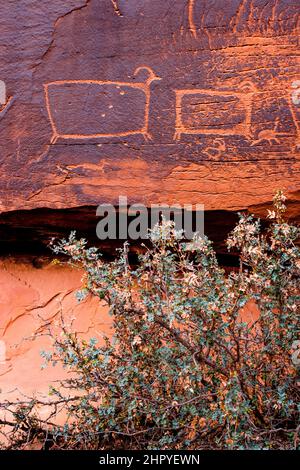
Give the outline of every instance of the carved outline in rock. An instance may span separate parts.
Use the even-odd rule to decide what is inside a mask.
[[[206,147],[201,153],[206,155],[210,158],[220,158],[222,154],[226,151],[226,144],[223,138],[215,138],[213,142],[212,146]]]
[[[139,134],[142,134],[146,140],[151,140],[152,138],[149,132],[150,95],[150,86],[153,81],[160,80],[162,79],[156,75],[151,68],[147,66],[139,66],[134,72],[134,77],[143,70],[147,71],[149,75],[145,82],[131,83],[132,82],[110,81],[88,80],[58,80],[44,84],[44,88],[46,105],[47,110],[52,129],[52,133],[51,144],[55,144],[58,138],[69,139],[82,139],[84,140],[93,138],[114,137],[122,137]],[[110,85],[127,87],[141,90],[144,92],[146,100],[145,104],[144,125],[142,128],[130,131],[110,133],[80,134],[63,134],[59,133],[56,127],[54,118],[51,111],[51,107],[49,90],[50,86],[63,85],[65,84],[95,84],[100,86],[103,85]]]
[[[189,29],[192,34],[196,39],[197,37],[197,28],[195,22],[194,16],[195,6],[195,1],[197,0],[188,0],[188,21]],[[240,5],[239,5],[236,13],[229,24],[233,26],[233,32],[236,33],[237,26],[247,3],[247,0],[241,0],[241,1]],[[203,28],[203,23],[199,28],[199,29]],[[207,30],[206,33],[209,37],[209,34]],[[202,20],[203,22],[203,17]]]
[[[174,90],[176,98],[176,111],[174,140],[180,140],[182,134],[225,135],[243,135],[248,138],[252,138],[251,128],[253,97],[257,90],[253,83],[249,82],[243,82],[240,91],[232,91],[227,89],[222,91],[211,90],[207,89],[176,89]],[[185,126],[182,119],[182,101],[184,96],[189,95],[196,95],[199,94],[204,94],[214,96],[236,96],[244,104],[245,112],[245,119],[243,123],[237,125],[231,129],[218,129],[200,128],[196,129]]]
[[[195,0],[189,0],[188,5],[188,13],[189,29],[194,37],[197,37],[197,31],[194,20],[194,10]]]

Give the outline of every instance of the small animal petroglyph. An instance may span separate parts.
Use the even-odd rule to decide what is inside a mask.
[[[253,141],[250,145],[250,146],[254,146],[255,145],[260,144],[265,141],[266,142],[270,145],[275,144],[280,144],[279,137],[287,136],[288,134],[284,133],[280,133],[278,132],[278,128],[280,121],[278,117],[275,121],[275,124],[274,129],[264,129],[260,131],[259,132],[256,140]]]
[[[217,158],[221,156],[224,151],[225,153],[226,149],[226,144],[224,140],[225,139],[222,139],[218,138],[214,140],[213,145],[208,147],[204,150],[201,152],[211,158],[212,157]]]
[[[52,129],[52,135],[51,144],[54,144],[58,138],[69,139],[88,139],[92,138],[130,136],[131,135],[142,134],[145,140],[152,139],[149,130],[150,92],[151,83],[156,80],[162,80],[153,71],[150,67],[142,66],[135,69],[134,76],[142,72],[147,73],[147,78],[142,82],[101,81],[99,80],[62,80],[46,83],[44,86],[46,106]],[[111,103],[104,109],[93,109],[91,114],[92,118],[90,125],[90,129],[85,129],[85,122],[81,120],[79,115],[91,93],[91,88],[96,98],[102,99],[103,107],[110,93],[114,93],[114,97],[118,96],[117,101],[118,108],[115,112],[114,107]],[[57,112],[57,101],[63,99],[66,94],[70,96],[69,105],[71,105],[75,95],[79,101],[79,106],[71,108],[76,115],[72,116],[71,126],[64,120],[58,123],[59,115]],[[130,95],[134,91],[138,91],[142,99],[143,111],[140,111],[140,122],[133,122],[134,113],[130,120],[128,105],[128,100],[124,101],[125,97]],[[106,111],[111,110],[112,121],[106,120]],[[131,124],[137,127],[130,128]],[[122,125],[123,129],[119,130]]]

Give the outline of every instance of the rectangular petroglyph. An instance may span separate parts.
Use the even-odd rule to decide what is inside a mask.
[[[251,122],[253,94],[255,93],[255,88],[250,82],[241,86],[240,90],[234,91],[229,91],[202,89],[188,89],[174,90],[176,98],[176,121],[175,125],[176,129],[174,137],[175,140],[180,140],[182,134],[227,135],[241,135],[250,138],[251,134]]]
[[[60,80],[48,83],[44,85],[46,105],[53,132],[51,143],[55,143],[58,138],[69,139],[85,139],[105,137],[116,137],[142,134],[145,139],[152,139],[149,130],[150,88],[152,81],[160,80],[149,67],[144,66],[135,69],[134,76],[143,71],[148,74],[144,82],[133,82],[86,80]],[[129,113],[134,107],[134,112]]]

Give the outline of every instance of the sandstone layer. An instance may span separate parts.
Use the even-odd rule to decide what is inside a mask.
[[[74,294],[81,285],[82,272],[63,265],[54,265],[50,262],[44,264],[42,268],[36,268],[31,263],[2,260],[0,267],[0,372],[0,396],[1,402],[5,399],[12,400],[25,395],[29,396],[36,395],[39,399],[48,395],[49,385],[59,378],[65,377],[67,372],[58,366],[43,368],[45,361],[41,355],[42,351],[51,352],[53,348],[53,337],[60,337],[62,318],[70,330],[76,331],[82,338],[95,338],[100,345],[104,335],[111,336],[111,318],[108,313],[108,309],[99,303],[97,299],[90,297],[79,304]]]

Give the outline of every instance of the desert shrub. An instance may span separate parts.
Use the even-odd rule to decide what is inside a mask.
[[[170,221],[165,220],[150,232],[150,245],[140,257],[138,266],[130,266],[128,260],[128,244],[124,245],[116,260],[108,263],[103,261],[97,249],[88,247],[85,240],[77,240],[73,232],[69,238],[53,245],[54,252],[69,255],[72,264],[85,270],[82,290],[77,294],[79,301],[91,293],[109,306],[114,332],[113,339],[105,338],[100,346],[95,339],[83,341],[63,323],[63,335],[54,339],[54,351],[43,354],[47,361],[62,363],[74,373],[51,392],[54,406],[62,405],[69,415],[64,427],[48,425],[47,435],[54,448],[105,449],[203,449],[218,448],[249,449],[294,448],[298,446],[299,422],[299,383],[297,365],[291,360],[292,346],[299,337],[299,249],[296,242],[300,230],[284,220],[285,198],[279,191],[274,198],[274,211],[269,211],[270,225],[266,232],[261,229],[260,221],[243,213],[227,241],[228,249],[239,250],[240,268],[226,273],[219,265],[211,242],[206,238],[195,237],[193,241],[186,242]],[[18,432],[28,436],[28,426],[40,433],[46,426],[35,417],[33,400],[31,409],[19,426]],[[243,318],[243,309],[250,301],[257,306],[252,320]]]

